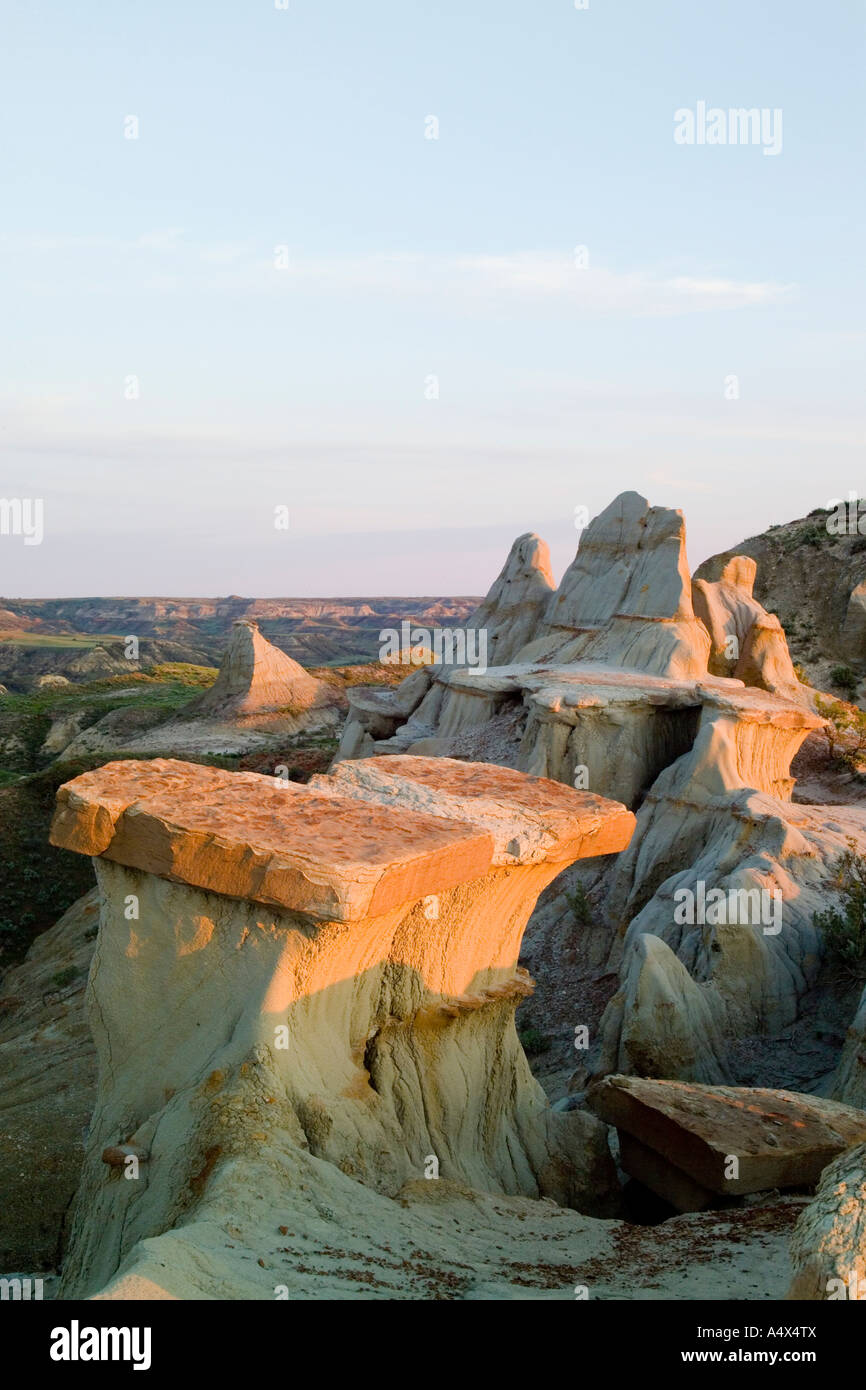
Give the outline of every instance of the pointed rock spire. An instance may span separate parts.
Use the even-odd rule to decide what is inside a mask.
[[[311,676],[302,666],[266,640],[254,621],[245,619],[234,622],[229,643],[215,683],[196,703],[196,714],[214,716],[241,715],[285,711],[295,713],[334,702],[335,692],[326,683]]]
[[[547,543],[534,533],[524,533],[513,542],[504,566],[485,598],[466,623],[467,629],[487,632],[487,664],[503,665],[512,660],[519,649],[535,635],[544,612],[555,589]]]

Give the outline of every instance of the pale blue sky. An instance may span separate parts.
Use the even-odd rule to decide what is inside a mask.
[[[115,593],[313,595],[483,592],[516,533],[535,528],[551,542],[557,574],[575,551],[574,507],[596,511],[625,487],[686,511],[690,561],[866,484],[863,465],[864,19],[854,0],[702,3],[595,0],[582,12],[569,0],[367,0],[290,0],[286,12],[263,0],[80,0],[76,5],[6,0],[0,76],[4,336],[0,359],[0,497],[44,497],[46,538],[40,547],[0,536],[0,591],[8,596]],[[673,141],[675,109],[707,105],[782,108],[784,148],[680,146]],[[277,504],[290,507],[289,532],[272,527]],[[289,270],[274,268],[274,246],[289,246]],[[139,377],[140,399],[123,399],[128,376]],[[139,118],[139,139],[124,139],[126,116]],[[724,397],[727,375],[739,377],[739,400]],[[427,116],[439,118],[439,140],[424,139]],[[574,246],[588,247],[589,268],[574,267]],[[439,400],[424,398],[428,375],[439,377]]]

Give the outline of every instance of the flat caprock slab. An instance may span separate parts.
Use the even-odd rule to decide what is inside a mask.
[[[330,776],[311,779],[312,788],[330,786],[335,794],[415,810],[426,815],[470,820],[494,838],[494,864],[541,862],[555,863],[618,852],[627,846],[635,825],[635,816],[622,805],[592,793],[579,792],[560,783],[488,763],[469,763],[454,759],[404,755],[339,762]]]
[[[381,796],[358,796],[338,777],[316,778],[315,785],[305,786],[254,773],[235,773],[170,759],[114,762],[65,784],[59,789],[50,838],[55,846],[110,860],[208,891],[297,911],[323,920],[352,921],[379,914],[481,877],[497,863],[564,862],[625,848],[634,827],[634,817],[618,803],[505,769],[433,759],[368,759],[363,767],[400,764],[398,785],[387,781]],[[528,815],[530,824],[549,818],[544,849],[526,839]],[[506,821],[514,831],[505,858],[498,847]],[[413,794],[413,787],[424,785],[424,798]],[[499,821],[487,812],[497,802]]]

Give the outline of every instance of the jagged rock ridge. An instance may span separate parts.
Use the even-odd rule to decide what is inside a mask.
[[[737,1079],[741,1038],[770,1035],[795,1025],[821,970],[824,940],[811,919],[826,903],[830,871],[850,840],[866,850],[866,814],[862,808],[793,806],[791,762],[806,738],[824,727],[810,690],[797,679],[780,622],[754,598],[755,563],[730,553],[689,580],[682,515],[626,492],[593,520],[582,537],[575,561],[550,599],[533,638],[507,663],[485,669],[431,667],[415,672],[395,692],[352,691],[339,760],[382,754],[483,757],[622,800],[638,814],[632,846],[613,865],[586,868],[584,882],[608,932],[607,968],[621,977],[600,1029],[588,1076],[621,1071],[716,1083]],[[762,893],[780,903],[781,927],[755,920],[677,922],[677,894],[700,891],[733,895],[750,907]],[[487,610],[495,620],[494,593]]]

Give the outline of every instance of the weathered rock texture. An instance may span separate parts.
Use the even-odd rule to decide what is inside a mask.
[[[515,659],[522,646],[533,639],[555,589],[547,544],[534,533],[525,533],[514,542],[502,570],[482,603],[466,622],[466,628],[485,634],[487,665],[503,665]]]
[[[742,679],[745,684],[796,699],[809,699],[804,688],[796,677],[783,628],[777,616],[766,611],[753,595],[757,563],[748,556],[737,556],[704,569],[705,575],[717,571],[717,580],[694,578],[693,597],[695,611],[708,630],[711,640],[709,668],[714,674]]]
[[[628,850],[598,887],[614,936],[608,967],[620,971],[621,984],[602,1021],[600,1047],[593,1075],[621,1069],[716,1083],[731,1079],[731,1050],[744,1038],[777,1034],[796,1025],[802,1003],[817,980],[825,947],[813,916],[825,907],[834,867],[852,840],[866,849],[866,813],[861,808],[815,807],[785,801],[786,740],[799,741],[805,729],[761,727],[764,737],[780,739],[777,758],[771,742],[765,751],[765,774],[776,787],[758,792],[757,766],[731,758],[736,747],[748,746],[757,755],[756,729],[732,726],[726,731],[709,718],[703,725],[693,749],[660,775],[638,811],[636,831]],[[645,962],[644,934],[660,939],[690,975],[687,985],[666,952],[652,951],[652,972]],[[696,901],[714,892],[723,896],[723,904],[699,914]],[[685,891],[696,905],[693,915],[683,909]],[[680,1041],[668,1051],[672,1030]]]
[[[646,671],[651,674],[685,678],[706,672],[709,647],[706,631],[694,615],[685,549],[685,526],[681,511],[652,506],[635,492],[622,494],[589,524],[581,539],[576,557],[549,603],[540,633],[514,659],[531,662],[556,660],[560,664],[589,661]]]
[[[232,1240],[253,1258],[257,1238],[245,1212],[263,1192],[283,1194],[316,1162],[327,1165],[343,1202],[349,1179],[390,1199],[436,1164],[443,1180],[483,1192],[534,1197],[604,1211],[613,1199],[613,1173],[602,1126],[588,1114],[552,1112],[530,1072],[514,1027],[514,1009],[533,984],[517,966],[522,931],[540,890],[570,861],[624,848],[634,824],[625,807],[501,769],[419,758],[376,762],[308,788],[169,761],[111,764],[60,789],[53,843],[93,856],[104,901],[91,979],[90,1016],[100,1062],[99,1090],[64,1280],[68,1297],[95,1292],[121,1270],[197,1264],[201,1231],[228,1220],[223,1194],[232,1192]],[[125,1144],[144,1156],[135,1180],[101,1156]],[[207,1296],[220,1297],[228,1275],[215,1248],[204,1281]],[[239,1180],[248,1186],[242,1210],[235,1205]]]
[[[666,942],[647,931],[637,935],[626,954],[619,989],[609,1005],[602,1024],[606,1047],[597,1069],[600,1075],[610,1071],[638,1075],[714,1083],[730,1080],[726,1060],[723,1004],[715,990],[696,981]]]
[[[344,758],[405,751],[446,754],[456,736],[482,727],[524,697],[524,678],[534,676],[545,663],[555,662],[557,669],[590,662],[592,669],[630,668],[655,677],[685,678],[706,674],[710,643],[707,631],[694,615],[685,551],[685,534],[682,513],[653,507],[636,493],[624,493],[593,521],[582,536],[577,555],[556,592],[550,591],[543,612],[540,601],[550,578],[545,556],[539,558],[537,537],[521,537],[514,546],[505,567],[471,624],[488,630],[488,666],[497,664],[492,683],[477,669],[442,665],[429,671],[426,686],[414,685],[408,712],[408,687],[399,701],[360,691],[351,695],[352,710],[338,756]],[[532,569],[526,551],[535,546]]]
[[[866,989],[864,989],[858,1008],[847,1034],[834,1081],[832,1093],[835,1099],[866,1109]]]
[[[0,1076],[0,1272],[17,1269],[37,1272],[57,1266],[63,1218],[78,1185],[84,1153],[84,1137],[94,1103],[96,1056],[84,1009],[85,986],[98,922],[98,900],[95,888],[71,907],[55,926],[37,938],[23,963],[5,973],[0,1001]]]
[[[776,1090],[691,1085],[667,1080],[648,1080],[614,1074],[591,1089],[589,1099],[594,1112],[619,1130],[623,1168],[681,1210],[699,1209],[717,1196],[730,1197],[767,1190],[806,1186],[816,1183],[826,1165],[851,1145],[866,1140],[866,1114],[828,1100]]]
[[[470,653],[477,667],[511,662],[520,648],[534,637],[554,590],[547,544],[533,533],[524,534],[513,543],[505,564],[484,600],[463,625],[468,635],[463,652],[455,652],[455,658]],[[413,670],[397,688],[360,687],[347,691],[350,709],[342,735],[337,759],[363,757],[379,751],[394,751],[375,747],[377,741],[389,740],[419,707],[423,705],[422,719],[433,719],[432,708],[425,700],[437,672],[449,672],[450,665],[431,663],[429,667]],[[442,697],[438,686],[431,694],[437,712]]]
[[[241,620],[234,624],[228,646],[215,684],[195,702],[195,712],[212,717],[236,717],[262,714],[287,713],[295,717],[305,711],[334,704],[334,688],[309,675],[304,668],[266,640],[253,620]]]
[[[751,557],[757,566],[753,593],[762,606],[779,615],[795,660],[806,668],[811,684],[820,689],[827,688],[833,666],[842,662],[862,674],[866,667],[866,573],[866,508],[850,509],[848,521],[840,530],[832,513],[817,508],[810,516],[770,528],[766,533],[745,539],[732,549],[712,557],[698,568],[693,579],[718,580],[721,572],[734,556]]]
[[[67,758],[124,753],[147,756],[169,752],[197,756],[211,754],[232,754],[286,747],[287,742],[301,735],[329,734],[340,724],[346,700],[339,689],[311,676],[304,668],[266,640],[253,620],[240,620],[233,624],[230,640],[215,683],[170,719],[155,720],[149,711],[114,711],[79,733],[63,750]]]
[[[795,1273],[788,1297],[797,1300],[849,1300],[866,1301],[866,1144],[861,1143],[842,1154],[824,1171],[815,1198],[800,1217],[792,1237],[791,1252]]]
[[[494,722],[516,709],[522,710],[523,730],[516,758],[508,748],[495,761],[513,762],[521,769],[571,782],[576,765],[588,768],[591,787],[607,795],[603,778],[623,769],[631,801],[675,755],[690,746],[700,709],[719,697],[734,703],[746,685],[808,703],[794,674],[781,626],[751,597],[752,561],[737,558],[720,571],[718,582],[704,582],[693,592],[686,559],[684,522],[681,512],[652,506],[636,493],[624,493],[591,522],[581,539],[576,558],[521,646],[534,605],[508,600],[513,587],[522,601],[526,582],[518,557],[529,538],[521,537],[472,625],[489,631],[487,668],[442,664],[413,673],[396,691],[357,690],[350,693],[351,707],[337,758],[408,752],[446,756],[482,743]]]
[[[205,1220],[185,1224],[182,1238],[143,1242],[103,1297],[211,1297],[217,1281],[221,1297],[273,1299],[278,1285],[292,1298],[574,1300],[576,1282],[585,1286],[591,1299],[782,1297],[789,1284],[788,1235],[804,1199],[778,1196],[742,1209],[734,1228],[727,1214],[710,1210],[668,1220],[661,1227],[636,1227],[590,1218],[551,1202],[473,1192],[445,1179],[411,1181],[394,1200],[360,1184],[306,1150],[287,1150],[285,1164],[271,1165],[255,1140],[244,1162],[214,1169]],[[96,1086],[96,1055],[84,1013],[84,987],[99,911],[96,892],[83,899],[33,946],[25,965],[6,975],[0,1050],[6,1105],[2,1124],[0,1233],[0,1270],[48,1271],[56,1261],[63,1218],[79,1179]],[[57,975],[75,969],[74,979],[57,987]],[[696,1269],[693,1255],[698,1244],[705,1259]],[[238,1245],[239,1219],[244,1225],[245,1245]],[[58,1147],[57,1134],[72,1136]]]

